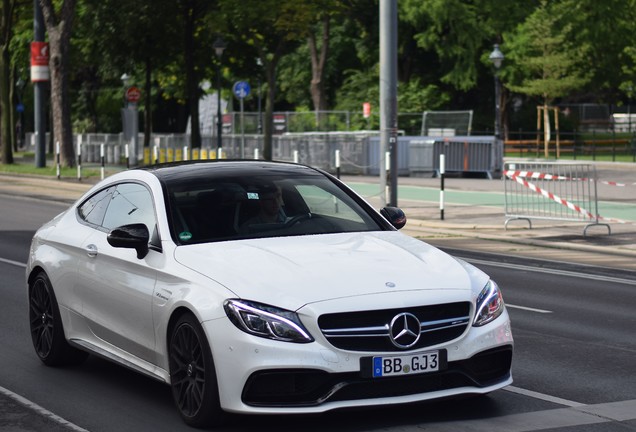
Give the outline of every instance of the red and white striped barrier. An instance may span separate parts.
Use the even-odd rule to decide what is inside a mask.
[[[530,171],[510,170],[505,170],[503,174],[510,178],[517,177],[522,178],[526,178],[542,180],[553,180],[576,181],[592,181],[588,178],[574,178]],[[636,182],[632,183],[623,183],[612,181],[597,181],[600,183],[611,186],[621,187],[632,186],[636,186]]]
[[[516,170],[518,171],[505,170],[503,174],[511,178],[526,178],[546,180],[586,180],[584,179],[573,179],[568,177],[562,176],[557,176],[549,174],[542,173],[529,171],[522,171]]]
[[[520,184],[541,195],[549,199],[565,206],[572,210],[585,216],[591,219],[595,219],[597,217],[587,210],[568,201],[561,198],[555,194],[540,188],[524,179],[518,176],[514,176],[508,175],[508,177]]]
[[[621,183],[610,181],[598,181],[601,183],[607,185],[621,187],[632,186],[636,186],[636,182],[632,183]]]
[[[560,197],[555,194],[545,190],[531,183],[520,176],[513,174],[516,172],[510,171],[505,171],[504,174],[511,179],[531,190],[553,201],[565,206],[571,210],[580,214],[581,214],[590,219],[609,221],[619,223],[626,223],[625,221],[617,219],[603,217],[599,215],[594,215],[589,211]]]

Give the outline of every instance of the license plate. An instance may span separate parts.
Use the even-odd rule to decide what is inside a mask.
[[[407,355],[372,357],[372,377],[377,378],[408,375],[439,371],[441,360],[439,351],[431,351],[427,352]]]

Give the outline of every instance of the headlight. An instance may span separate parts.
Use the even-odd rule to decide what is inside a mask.
[[[300,343],[305,343],[312,342],[313,339],[301,323],[296,313],[260,303],[235,299],[230,299],[225,301],[224,306],[225,311],[231,322],[241,330],[253,335],[270,339],[281,341]]]
[[[492,321],[501,315],[504,309],[504,303],[501,292],[497,284],[494,281],[490,280],[489,281],[477,298],[476,305],[476,314],[473,322],[473,326],[482,326]]]

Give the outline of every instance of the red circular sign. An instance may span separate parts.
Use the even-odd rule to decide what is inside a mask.
[[[133,86],[133,87],[128,88],[126,91],[125,98],[126,96],[126,101],[132,103],[136,103],[140,100],[141,94],[141,92],[139,88]]]

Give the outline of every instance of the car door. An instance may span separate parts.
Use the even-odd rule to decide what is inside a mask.
[[[163,264],[163,256],[158,248],[152,248],[144,259],[138,259],[135,249],[115,248],[107,242],[108,232],[112,229],[123,225],[135,223],[144,223],[152,234],[156,229],[156,216],[151,192],[144,185],[136,183],[118,184],[112,193],[102,221],[84,241],[82,247],[85,253],[78,264],[78,291],[82,298],[82,312],[91,333],[97,337],[96,343],[107,342],[102,348],[110,349],[109,344],[142,359],[154,363],[155,340],[152,313],[152,301],[157,271]]]

